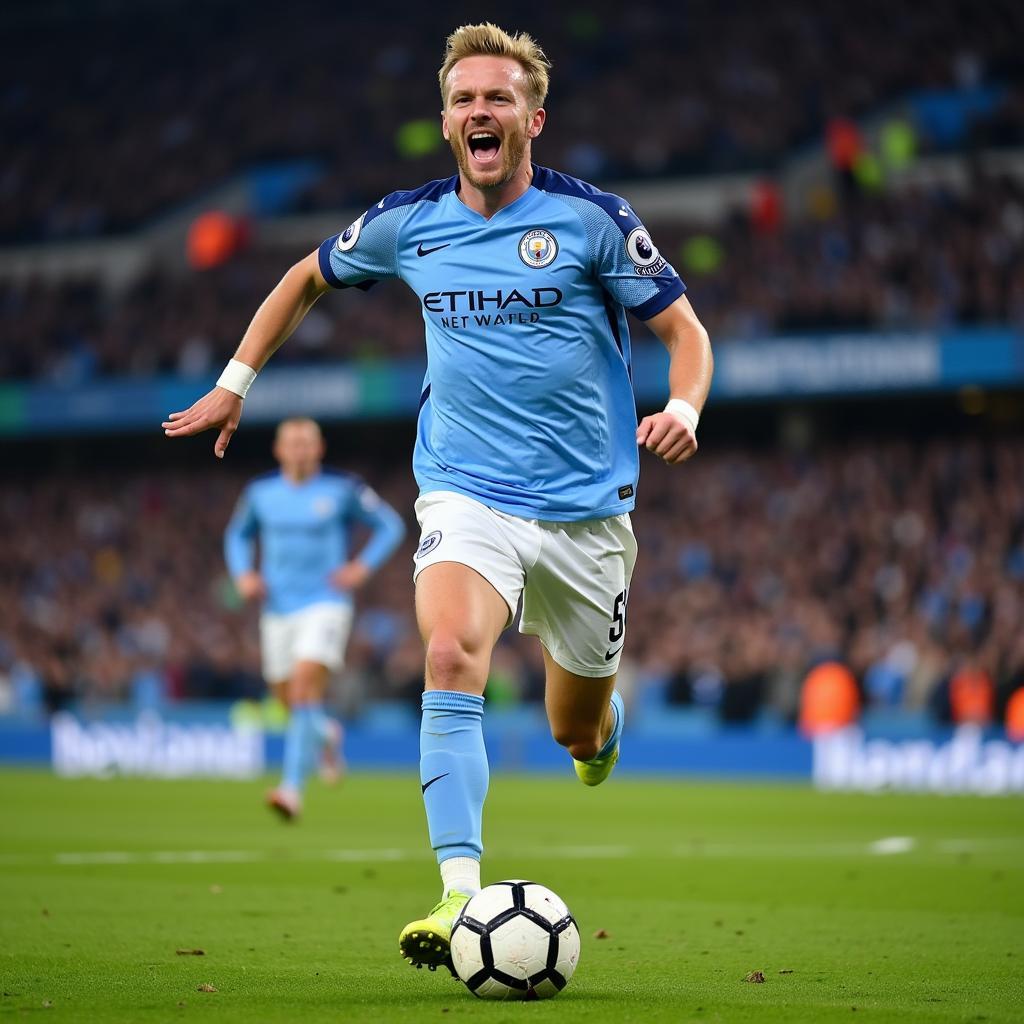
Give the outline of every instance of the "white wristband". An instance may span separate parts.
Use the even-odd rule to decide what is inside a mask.
[[[216,385],[229,391],[244,399],[252,383],[257,376],[257,372],[247,365],[235,359],[230,359],[217,381]]]
[[[674,398],[669,400],[665,407],[664,411],[670,413],[690,428],[691,432],[695,434],[699,419],[699,414],[696,408],[683,399]]]

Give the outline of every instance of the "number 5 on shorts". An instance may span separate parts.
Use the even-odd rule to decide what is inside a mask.
[[[615,597],[612,615],[612,625],[609,631],[608,638],[610,643],[614,644],[619,642],[624,637],[625,613],[625,608],[628,591],[624,590]]]

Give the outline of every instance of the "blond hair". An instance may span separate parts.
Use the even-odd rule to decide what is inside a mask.
[[[527,79],[527,97],[532,109],[537,109],[543,106],[548,90],[548,70],[551,64],[544,52],[532,37],[523,31],[513,36],[491,22],[460,26],[447,39],[444,60],[438,75],[443,104],[447,107],[448,87],[448,77],[457,62],[470,56],[495,56],[513,59],[519,63]]]

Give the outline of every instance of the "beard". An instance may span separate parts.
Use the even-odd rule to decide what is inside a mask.
[[[502,140],[499,167],[486,171],[486,177],[477,177],[471,168],[467,144],[462,135],[450,134],[449,143],[461,174],[473,187],[481,189],[497,188],[504,185],[513,177],[523,158],[529,141],[525,123],[509,131]]]

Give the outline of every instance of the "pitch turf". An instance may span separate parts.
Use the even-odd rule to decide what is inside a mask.
[[[41,774],[5,773],[0,778],[4,822],[0,835],[0,1016],[35,1014],[68,1021],[409,1021],[707,1022],[1024,1021],[1024,804],[1018,799],[822,795],[805,788],[618,779],[588,791],[567,771],[564,778],[495,777],[487,809],[485,879],[528,876],[559,891],[577,916],[584,939],[580,967],[568,990],[549,1003],[483,1004],[447,975],[413,971],[397,957],[398,929],[434,904],[439,886],[426,843],[419,789],[412,777],[355,776],[337,790],[313,789],[301,824],[284,826],[263,809],[258,784],[137,781],[61,781]],[[753,971],[763,971],[763,984],[743,980]]]

